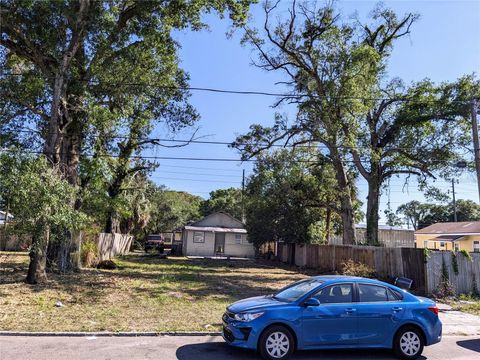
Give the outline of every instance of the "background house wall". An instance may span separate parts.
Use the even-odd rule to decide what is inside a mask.
[[[204,232],[204,242],[202,243],[193,242],[194,232],[193,230],[186,230],[185,233],[186,237],[184,243],[186,243],[186,247],[183,255],[192,256],[214,256],[215,254],[214,252],[215,236],[213,232]]]
[[[225,251],[226,255],[236,257],[255,257],[255,250],[251,243],[248,242],[246,234],[241,234],[241,243],[237,245],[235,235],[234,233],[225,233]]]
[[[428,241],[428,248],[441,250],[450,251],[454,250],[454,243],[458,243],[458,251],[465,250],[469,252],[474,252],[474,241],[480,241],[480,235],[466,235],[460,240],[454,242],[448,241],[444,241],[439,239],[443,234],[434,235],[430,234],[415,234],[417,248],[425,248],[425,241]],[[445,243],[444,247],[439,246],[441,242]]]

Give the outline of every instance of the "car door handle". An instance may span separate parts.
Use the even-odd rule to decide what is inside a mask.
[[[399,307],[394,307],[392,308],[393,312],[399,312],[403,310],[403,308]]]
[[[345,310],[346,312],[350,314],[356,312],[356,309],[352,308],[349,308]]]

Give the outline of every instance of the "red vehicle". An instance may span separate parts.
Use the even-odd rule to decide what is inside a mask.
[[[166,250],[171,250],[172,244],[170,239],[165,239],[164,235],[158,234],[150,234],[152,235],[148,235],[144,246],[145,252],[148,252],[150,250],[155,249],[159,250],[160,253],[162,253]]]

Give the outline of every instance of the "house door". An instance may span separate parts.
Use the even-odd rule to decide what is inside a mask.
[[[215,255],[223,255],[225,251],[225,233],[216,232],[215,235]]]

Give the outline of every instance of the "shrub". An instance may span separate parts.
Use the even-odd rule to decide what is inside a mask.
[[[453,270],[456,276],[459,272],[458,267],[458,263],[456,253],[452,251],[452,264]]]
[[[86,240],[86,241],[82,243],[81,250],[81,259],[83,266],[88,267],[95,267],[95,266],[97,262],[97,255],[98,251],[97,244],[92,240]]]
[[[473,259],[471,255],[467,250],[464,249],[460,251],[461,254],[466,257],[469,261],[473,261]]]
[[[97,266],[98,269],[102,269],[113,270],[117,268],[117,266],[115,262],[111,260],[102,260],[104,261],[100,261]]]
[[[433,293],[433,295],[437,298],[443,298],[452,297],[456,294],[453,287],[449,280],[449,276],[447,267],[443,258],[442,259],[442,267],[440,283],[438,287]]]
[[[375,277],[375,270],[367,265],[363,263],[359,262],[355,262],[354,260],[350,259],[341,264],[341,273],[345,275],[353,276],[357,276],[370,278]]]

